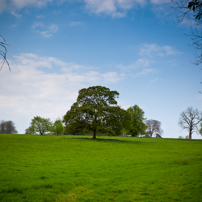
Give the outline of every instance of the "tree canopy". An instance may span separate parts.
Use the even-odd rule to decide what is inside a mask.
[[[1,121],[0,124],[0,133],[13,134],[19,133],[18,132],[16,129],[15,125],[13,121]]]
[[[128,118],[128,113],[123,109],[117,105],[116,97],[117,99],[120,94],[116,91],[111,91],[110,89],[103,86],[91,86],[93,87],[85,88],[81,89],[77,98],[77,101],[72,105],[70,110],[65,114],[63,122],[65,123],[66,132],[72,133],[74,134],[88,132],[93,132],[93,139],[96,139],[96,135],[99,133],[104,133],[110,135],[119,135],[124,126],[127,122]]]
[[[29,126],[28,130],[34,133],[40,133],[38,134],[43,135],[47,132],[50,132],[51,130],[52,124],[49,118],[43,118],[39,116],[37,116],[33,118],[31,122],[30,127]]]
[[[128,135],[137,136],[141,134],[146,134],[145,130],[146,130],[147,127],[146,126],[144,122],[145,120],[144,115],[144,111],[136,105],[132,106],[134,107],[129,107],[127,110],[128,114],[129,112],[130,118],[130,124],[128,124],[128,128],[126,128],[126,132]]]
[[[64,127],[61,120],[56,120],[53,125],[51,129],[51,131],[57,134],[58,135],[63,133],[64,129]]]

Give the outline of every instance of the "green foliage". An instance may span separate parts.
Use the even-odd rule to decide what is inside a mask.
[[[25,130],[25,134],[34,134],[34,132],[29,130],[29,128],[28,128],[26,129]]]
[[[0,121],[0,133],[9,134],[15,134],[19,132],[17,131],[15,125],[13,121]]]
[[[102,133],[110,135],[117,135],[121,134],[121,131],[126,123],[128,119],[128,115],[126,111],[117,106],[117,101],[115,100],[119,94],[117,91],[112,91],[108,88],[101,86],[92,86],[94,87],[85,88],[80,90],[77,100],[71,107],[64,117],[64,122],[66,126],[65,132],[73,134],[81,134],[87,132],[93,132],[93,138],[95,139],[97,133]]]
[[[198,140],[189,141],[185,140],[160,138],[112,137],[98,137],[96,142],[89,137],[81,138],[81,136],[57,136],[49,135],[45,136],[0,134],[0,201],[3,202],[46,202],[66,202],[73,201],[82,202],[86,201],[93,202],[102,201],[107,202],[116,201],[120,202],[149,201],[169,202],[180,201],[186,202],[195,201],[202,201],[201,188],[202,190],[202,174],[201,170],[202,164],[202,141]]]
[[[146,132],[145,131],[147,127],[146,126],[144,123],[145,120],[144,115],[144,111],[136,105],[132,106],[134,107],[129,107],[127,110],[128,114],[129,112],[130,118],[130,124],[129,124],[127,129],[126,127],[126,132],[128,135],[137,136],[141,134],[146,134]]]
[[[50,132],[52,127],[52,123],[49,118],[43,118],[39,116],[37,116],[33,118],[31,122],[30,127],[29,126],[28,130],[34,133],[40,133],[38,134],[43,135],[47,132]]]
[[[53,132],[58,135],[63,133],[64,129],[64,127],[61,120],[56,120],[51,128],[51,132]]]

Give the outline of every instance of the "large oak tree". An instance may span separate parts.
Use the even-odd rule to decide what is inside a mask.
[[[101,86],[91,86],[93,87],[85,88],[81,89],[77,98],[77,101],[72,105],[70,110],[65,114],[63,122],[65,123],[66,129],[65,127],[66,132],[74,134],[78,133],[91,132],[93,133],[93,139],[96,139],[96,135],[99,133],[110,135],[117,135],[121,134],[121,132],[128,119],[128,114],[125,110],[120,108],[117,104],[116,98],[118,98],[119,94],[117,91],[112,91],[108,88]]]

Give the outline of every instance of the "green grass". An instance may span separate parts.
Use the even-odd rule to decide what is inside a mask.
[[[88,137],[74,136],[46,136],[24,135],[9,135],[0,135],[0,201],[3,202],[48,202],[91,201],[95,202],[100,201],[122,201],[126,202],[135,201],[157,201],[161,202],[184,201],[182,202],[191,201],[198,202],[202,201],[202,141],[169,139],[140,138],[120,137],[100,137],[96,140],[89,139]]]

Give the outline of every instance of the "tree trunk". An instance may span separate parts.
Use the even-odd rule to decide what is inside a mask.
[[[192,138],[192,126],[190,126],[189,131],[189,140],[193,139]]]
[[[93,139],[96,139],[96,130],[93,130]]]

